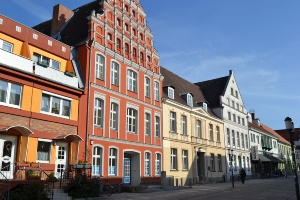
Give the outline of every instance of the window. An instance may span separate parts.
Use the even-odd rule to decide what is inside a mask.
[[[201,138],[201,122],[202,121],[198,120],[196,122],[196,133],[198,138]]]
[[[251,142],[253,142],[253,134],[250,134]]]
[[[220,142],[220,130],[219,126],[216,126],[217,142]]]
[[[146,77],[145,78],[145,96],[149,98],[150,98],[150,78]]]
[[[136,29],[134,27],[132,30],[134,36],[136,36],[137,32],[136,34]]]
[[[241,133],[241,138],[242,148],[246,147],[245,146],[244,143],[244,135],[245,134]]]
[[[137,55],[137,53],[136,48],[133,48],[133,50],[132,54],[135,59]]]
[[[256,142],[256,138],[254,133],[253,135],[253,140],[254,144]]]
[[[174,88],[170,87],[168,87],[168,97],[172,99],[174,99]]]
[[[132,10],[132,16],[135,17],[136,17],[136,14],[134,10]]]
[[[126,42],[125,44],[125,53],[128,54],[129,54],[129,46]]]
[[[273,148],[277,148],[277,144],[276,141],[273,141]]]
[[[1,40],[0,41],[0,49],[2,49],[9,52],[12,52],[13,46],[11,43]]]
[[[104,80],[105,64],[105,60],[104,56],[103,56],[99,54],[97,54],[96,57],[96,78],[103,80]]]
[[[228,120],[231,120],[231,114],[232,113],[228,112]]]
[[[159,138],[160,136],[160,117],[159,116],[155,116],[155,136]]]
[[[40,141],[39,139],[37,149],[37,156],[36,160],[39,162],[44,163],[49,163],[50,161],[50,153],[51,141],[49,140],[45,141],[47,140]]]
[[[96,147],[93,147],[92,164],[92,175],[98,175],[98,176],[102,175],[102,148],[98,146],[94,146]]]
[[[95,100],[94,115],[94,125],[103,127],[103,115],[104,103],[102,99],[96,98]]]
[[[231,88],[231,95],[234,95],[233,88]]]
[[[118,86],[119,86],[119,64],[113,61],[112,60],[111,71],[111,84]]]
[[[230,132],[229,128],[225,129],[227,130],[227,145],[230,145]]]
[[[125,5],[124,9],[127,13],[129,11],[128,6],[129,5]]]
[[[109,151],[109,171],[108,175],[117,175],[117,149],[114,148],[110,148]]]
[[[33,56],[33,61],[37,63],[37,64],[42,66],[45,67],[49,67],[49,66],[56,69],[59,69],[59,62],[51,60],[47,57],[45,56],[39,55],[41,54],[34,53]]]
[[[222,171],[222,158],[220,154],[218,154],[218,171]]]
[[[170,132],[176,132],[176,113],[174,112],[170,112]]]
[[[182,150],[182,170],[188,170],[188,151],[186,150]]]
[[[240,136],[238,131],[237,133],[237,147],[240,147],[240,137],[238,136]]]
[[[185,115],[181,115],[181,123],[182,135],[187,135],[187,117]]]
[[[232,132],[232,145],[235,146],[235,133],[233,129]]]
[[[245,136],[245,141],[246,145],[245,145],[248,150],[248,138],[246,134]]]
[[[154,84],[154,91],[155,101],[159,101],[160,97],[159,90],[159,83],[155,81]]]
[[[192,107],[193,107],[193,96],[191,94],[187,94],[187,104]]]
[[[214,154],[211,154],[210,159],[210,171],[215,171],[215,159]]]
[[[245,126],[245,122],[243,117],[242,120],[242,125]]]
[[[117,19],[117,25],[120,26],[121,26],[121,21],[118,17]]]
[[[233,159],[235,171],[237,168],[236,155],[233,155]]]
[[[236,103],[236,109],[239,110],[240,108],[238,103]]]
[[[127,90],[134,92],[137,92],[137,73],[132,70],[127,70]]]
[[[235,103],[236,102],[232,101],[232,107],[235,108]]]
[[[127,23],[125,23],[125,30],[128,31],[129,29],[129,27]]]
[[[211,124],[209,124],[210,140],[213,141],[214,141],[213,127],[213,125]]]
[[[157,153],[155,155],[155,175],[160,175],[161,171],[161,154]]]
[[[121,48],[121,40],[118,38],[117,37],[116,44],[116,48],[120,50]]]
[[[114,103],[111,103],[110,116],[110,128],[113,129],[117,130],[118,128],[118,104]]]
[[[56,115],[58,115],[64,117],[70,117],[70,115],[71,101],[66,99],[60,98],[61,97],[51,95],[47,93],[43,93],[42,96],[41,108],[41,112],[50,113]]]
[[[135,109],[129,108],[127,110],[127,132],[136,133],[137,129],[137,111]]]
[[[236,117],[234,113],[233,116],[233,122],[236,122]]]
[[[146,176],[150,176],[150,165],[151,161],[150,163],[151,154],[148,152],[146,152],[145,155],[145,160],[144,173]]]
[[[246,163],[245,156],[243,156],[243,168],[247,167],[246,166]]]
[[[171,148],[171,170],[177,170],[177,149]]]
[[[239,115],[238,118],[238,124],[242,123],[241,122]]]
[[[108,33],[107,38],[108,40],[112,41],[112,37],[111,33]]]
[[[147,59],[147,61],[150,62],[151,60],[150,56],[148,54]]]
[[[151,127],[150,114],[149,113],[145,113],[145,135],[150,136],[151,134]]]
[[[144,56],[143,52],[140,52],[140,62],[144,62]]]
[[[257,142],[259,145],[260,142],[258,134],[256,137],[257,138]]]
[[[1,80],[0,81],[0,104],[7,104],[16,107],[20,107],[21,97],[22,91],[22,87],[19,85]]]
[[[144,34],[140,33],[140,40],[142,40],[143,42],[144,38],[143,35]]]
[[[235,91],[235,94],[236,98],[239,98],[238,91]]]
[[[250,171],[250,161],[249,157],[247,157],[247,161],[248,171]]]

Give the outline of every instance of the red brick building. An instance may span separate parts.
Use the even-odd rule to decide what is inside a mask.
[[[142,182],[154,182],[160,180],[162,156],[162,147],[161,124],[162,117],[161,102],[161,93],[162,77],[160,73],[158,54],[153,46],[153,36],[146,24],[146,15],[138,0],[113,0],[109,1],[94,1],[71,11],[61,5],[55,6],[53,19],[38,25],[34,28],[63,42],[74,47],[78,52],[85,87],[83,96],[85,100],[81,100],[79,114],[83,118],[80,122],[79,134],[86,141],[80,145],[80,154],[84,154],[85,149],[89,149],[83,158],[92,165],[92,175],[97,176],[101,175],[110,178],[110,182],[138,185]]]

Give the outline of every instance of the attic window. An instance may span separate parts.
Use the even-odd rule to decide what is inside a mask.
[[[37,40],[38,39],[38,35],[34,33],[33,34],[33,39]]]
[[[235,94],[236,98],[239,98],[238,93],[238,91],[235,91]]]
[[[48,45],[51,46],[52,46],[52,41],[48,40]]]
[[[191,93],[187,94],[187,104],[192,107],[193,107],[193,98],[191,94],[189,94]]]
[[[170,87],[168,87],[168,96],[170,99],[174,99],[174,88]]]
[[[17,26],[16,25],[16,30],[17,32],[21,32],[21,27]]]
[[[65,52],[66,52],[66,48],[64,47],[62,47],[62,51]]]
[[[3,22],[3,19],[0,18],[0,23],[2,26]]]
[[[203,103],[203,108],[206,112],[207,110],[207,103]]]

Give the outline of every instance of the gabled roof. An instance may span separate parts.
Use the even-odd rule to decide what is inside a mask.
[[[206,100],[200,88],[196,85],[186,80],[161,66],[160,69],[161,74],[164,78],[163,85],[163,87],[170,86],[174,88],[174,100],[178,103],[183,105],[187,105],[186,101],[180,96],[183,94],[191,93],[193,96],[193,103],[194,107],[197,106],[198,101],[199,102],[206,102]],[[207,107],[207,112],[211,115],[215,117],[217,117],[211,110],[209,104]],[[163,91],[162,97],[165,98],[169,99],[168,94]]]
[[[226,77],[223,77],[215,79],[205,81],[196,83],[194,84],[200,87],[205,97],[209,103],[211,107],[211,108],[220,107],[221,105],[219,96],[224,95],[224,92],[228,82],[229,76],[224,76]]]
[[[61,38],[60,41],[67,44],[71,46],[73,46],[86,41],[88,37],[88,21],[87,17],[91,15],[92,10],[98,11],[100,7],[99,2],[100,1],[93,1],[89,3],[79,7],[73,10],[74,14],[66,23],[63,29],[60,33]],[[51,31],[52,19],[48,21],[46,21],[33,27],[32,28],[47,35],[51,36]]]

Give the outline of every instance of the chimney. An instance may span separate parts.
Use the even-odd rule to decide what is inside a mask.
[[[59,4],[53,7],[52,25],[51,28],[51,36],[53,36],[57,34],[65,24],[73,15],[74,14],[73,11],[67,8],[60,4]]]
[[[229,75],[233,75],[233,70],[229,70]]]

